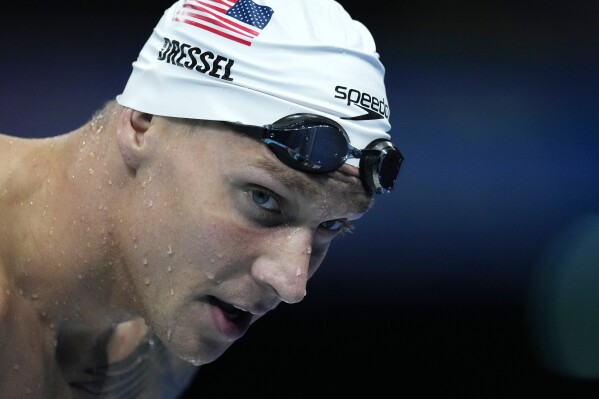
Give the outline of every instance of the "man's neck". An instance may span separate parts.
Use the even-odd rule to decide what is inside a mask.
[[[11,139],[13,148],[8,157],[8,170],[3,169],[0,178],[0,195],[4,193],[0,205],[0,218],[6,222],[0,230],[2,241],[0,264],[11,281],[17,294],[30,301],[44,322],[55,327],[65,320],[77,320],[103,329],[116,321],[131,318],[130,309],[124,308],[128,302],[127,297],[125,276],[119,274],[119,240],[114,231],[119,219],[118,195],[124,182],[117,177],[127,174],[117,170],[124,167],[118,157],[117,148],[108,129],[99,132],[88,125],[75,132],[53,138],[34,140]],[[3,145],[10,138],[2,137]]]

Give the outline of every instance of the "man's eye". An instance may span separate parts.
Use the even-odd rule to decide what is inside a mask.
[[[277,212],[280,211],[279,204],[273,196],[267,192],[260,190],[250,190],[249,193],[253,202],[262,208],[266,210],[273,211]]]
[[[323,222],[319,225],[320,228],[333,232],[339,231],[341,230],[348,231],[352,228],[351,227],[346,221],[337,219],[333,219],[335,220],[330,220]]]

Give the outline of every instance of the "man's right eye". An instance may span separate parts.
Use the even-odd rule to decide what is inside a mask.
[[[253,189],[248,191],[249,194],[253,202],[263,209],[272,212],[280,212],[280,208],[278,203],[274,196],[266,191],[262,190]]]

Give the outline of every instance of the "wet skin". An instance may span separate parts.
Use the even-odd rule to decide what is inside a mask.
[[[348,223],[361,217],[372,205],[351,165],[322,176],[296,171],[282,164],[264,144],[229,130],[224,124],[212,123],[193,127],[181,122],[119,108],[112,118],[93,122],[70,134],[40,141],[15,139],[0,135],[0,157],[6,161],[0,176],[0,236],[0,354],[5,361],[0,366],[0,391],[22,393],[25,385],[40,397],[79,397],[65,385],[64,369],[84,369],[86,364],[54,365],[57,336],[68,336],[74,328],[92,332],[80,342],[94,342],[94,336],[119,324],[106,348],[106,357],[110,363],[127,357],[141,342],[148,326],[175,357],[186,361],[172,366],[185,376],[190,367],[214,361],[259,318],[282,302],[297,303],[305,296],[307,283],[321,264],[333,239],[342,233]],[[77,353],[90,349],[84,345],[70,349]],[[190,378],[184,377],[176,383],[185,384]]]
[[[281,302],[294,303],[301,301],[305,294],[307,281],[318,269],[333,239],[343,231],[349,221],[358,219],[368,208],[370,200],[355,177],[341,173],[324,176],[309,175],[286,167],[260,142],[232,132],[218,124],[208,124],[203,132],[177,133],[182,129],[166,120],[155,118],[145,137],[151,157],[144,157],[136,172],[137,187],[132,196],[142,205],[129,215],[130,240],[137,243],[122,261],[126,262],[144,306],[144,317],[171,349],[180,356],[197,364],[213,361],[244,333],[250,324]]]

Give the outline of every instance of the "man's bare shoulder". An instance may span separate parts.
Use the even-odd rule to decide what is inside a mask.
[[[3,333],[5,329],[4,327],[7,322],[9,312],[10,304],[10,291],[7,280],[5,277],[5,272],[4,272],[2,263],[0,260],[0,342]]]
[[[38,145],[35,140],[27,139],[0,134],[0,158],[2,161],[0,165],[0,216],[3,208],[16,198],[17,190],[22,184],[28,182],[24,177],[28,168],[24,168],[27,157],[34,149]]]
[[[15,158],[18,154],[19,149],[27,145],[28,140],[24,138],[13,136],[7,135],[0,133],[0,156],[3,161],[0,173],[5,170],[7,170],[11,160]]]

